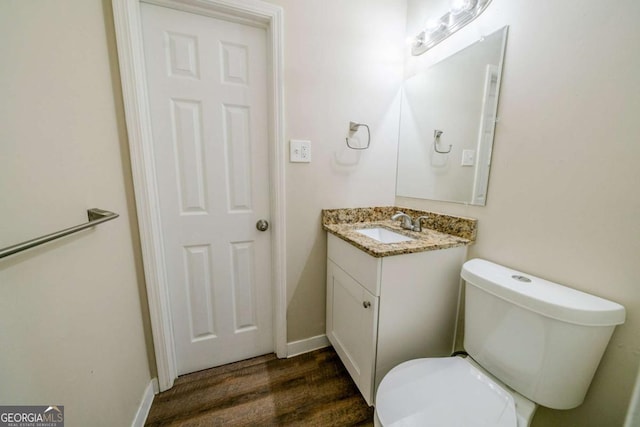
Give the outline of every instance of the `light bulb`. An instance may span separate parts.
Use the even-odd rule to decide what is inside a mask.
[[[415,45],[418,41],[417,37],[413,36],[408,36],[405,40],[405,44],[410,46]]]
[[[423,30],[422,32],[413,37],[410,36],[405,39],[406,44],[412,47],[418,47],[423,45],[425,41],[425,33]]]
[[[425,25],[425,29],[427,32],[432,33],[436,31],[441,29],[445,24],[440,20],[433,19],[429,19]]]
[[[456,14],[461,13],[461,12],[470,10],[473,6],[473,5],[472,1],[468,0],[451,0],[451,13]]]

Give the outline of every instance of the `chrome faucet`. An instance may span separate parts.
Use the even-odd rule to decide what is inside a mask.
[[[393,220],[397,220],[401,218],[402,218],[402,225],[401,223],[402,228],[410,230],[414,231],[413,230],[414,228],[412,222],[412,218],[408,215],[402,212],[398,212],[392,216],[391,219]]]
[[[390,218],[393,220],[397,220],[402,219],[401,228],[405,229],[418,232],[422,231],[422,220],[428,219],[428,216],[421,216],[413,220],[410,216],[403,212],[399,211]]]
[[[418,232],[422,231],[422,220],[426,220],[430,217],[426,216],[420,216],[413,221],[413,231],[417,231]]]

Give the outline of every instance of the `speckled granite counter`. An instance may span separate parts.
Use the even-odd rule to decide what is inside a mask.
[[[426,211],[422,211],[406,208],[390,206],[384,207],[339,209],[322,210],[322,228],[375,257],[380,257],[456,247],[470,245],[475,241],[477,225],[477,220],[469,218],[452,216]],[[416,239],[410,241],[395,243],[381,243],[355,231],[356,229],[382,227]],[[400,226],[400,221],[393,221],[389,219],[399,210],[414,218],[425,215],[430,218],[423,222],[422,232],[416,232],[404,229]]]

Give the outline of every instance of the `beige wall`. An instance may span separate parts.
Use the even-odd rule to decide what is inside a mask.
[[[0,404],[63,404],[68,426],[92,425],[117,426],[130,425],[150,378],[143,328],[141,295],[143,284],[137,262],[138,254],[125,133],[120,102],[118,75],[114,71],[113,32],[109,2],[78,0],[54,1],[5,1],[0,2],[0,94],[0,248],[8,245],[86,221],[86,208],[98,207],[119,212],[120,218],[65,239],[0,261]]]
[[[284,8],[285,26],[285,139],[310,139],[312,143],[312,162],[308,164],[287,164],[286,172],[287,188],[288,342],[325,333],[325,317],[326,237],[320,226],[320,209],[327,208],[376,205],[393,203],[395,182],[395,165],[398,124],[399,90],[402,78],[405,11],[403,2],[395,0],[272,0]],[[360,153],[346,149],[345,141],[350,121],[365,122],[371,127],[371,148]]]
[[[408,60],[407,69],[422,67],[458,49],[479,36],[506,24],[510,25],[487,206],[475,207],[410,199],[397,199],[398,204],[479,218],[478,242],[470,249],[470,257],[481,257],[538,275],[621,303],[627,308],[627,322],[616,330],[584,404],[575,410],[566,411],[538,410],[533,426],[622,426],[640,356],[640,289],[638,284],[640,244],[640,193],[635,187],[640,181],[640,168],[636,163],[640,158],[640,51],[637,44],[640,39],[640,3],[633,0],[611,2],[579,1],[546,2],[494,0],[482,17],[422,57]],[[424,2],[410,0],[408,28],[425,17]]]
[[[130,423],[150,376],[145,341],[149,349],[150,335],[142,325],[146,314],[127,152],[109,2],[77,0],[28,2],[13,0],[0,3],[0,48],[2,53],[0,115],[0,247],[84,221],[85,209],[96,206],[120,212],[121,217],[93,230],[0,262],[0,339],[4,344],[0,353],[0,403],[64,404],[70,425],[125,425]],[[511,25],[487,206],[483,208],[399,198],[399,204],[471,216],[480,219],[479,237],[470,254],[508,265],[620,302],[628,308],[628,323],[617,329],[584,406],[564,412],[541,409],[536,416],[535,426],[586,426],[621,425],[638,366],[640,293],[634,279],[638,272],[640,197],[630,184],[640,182],[640,169],[631,163],[640,157],[640,85],[639,28],[640,5],[632,0],[604,3],[571,0],[549,3],[495,0],[483,17],[429,53],[406,63],[406,70],[423,67],[504,24]],[[324,334],[326,239],[319,225],[320,208],[394,204],[397,125],[406,11],[398,0],[271,0],[285,9],[286,137],[312,140],[312,164],[287,164],[288,341]],[[350,120],[368,123],[373,131],[371,149],[358,153],[346,151],[344,141]],[[413,9],[408,22],[419,16],[422,10]]]

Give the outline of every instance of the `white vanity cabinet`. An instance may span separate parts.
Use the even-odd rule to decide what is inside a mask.
[[[369,405],[373,404],[377,385],[388,371],[401,362],[416,358],[449,356],[452,352],[460,283],[460,270],[466,256],[466,246],[383,257],[374,257],[329,233],[328,238],[327,282],[327,336]]]

